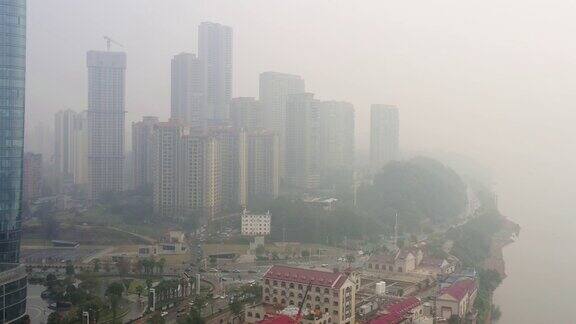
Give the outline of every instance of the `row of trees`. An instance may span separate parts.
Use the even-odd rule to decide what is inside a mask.
[[[163,274],[166,264],[166,260],[163,258],[156,260],[152,258],[147,258],[145,259],[139,259],[135,268],[142,274],[146,275]]]

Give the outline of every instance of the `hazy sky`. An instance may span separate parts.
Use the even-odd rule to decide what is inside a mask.
[[[522,239],[509,249],[512,273],[497,294],[497,301],[502,304],[506,323],[540,323],[551,319],[550,314],[562,318],[573,311],[570,301],[576,286],[573,275],[576,264],[564,247],[575,244],[576,153],[576,42],[574,38],[576,1],[566,0],[171,0],[28,0],[28,124],[43,120],[52,123],[52,114],[61,108],[86,109],[86,79],[85,54],[88,49],[105,49],[104,34],[124,44],[128,55],[127,88],[128,122],[147,114],[168,118],[170,101],[170,58],[181,51],[196,51],[197,25],[205,19],[234,27],[234,96],[257,96],[259,72],[270,70],[299,74],[306,79],[307,89],[321,99],[347,100],[355,105],[359,148],[365,153],[368,142],[370,103],[397,104],[401,111],[401,145],[406,151],[439,150],[469,155],[493,169],[504,212],[523,225]],[[532,286],[535,268],[543,272],[538,287]]]
[[[270,70],[299,74],[306,79],[307,89],[321,99],[348,100],[356,106],[359,149],[367,148],[369,125],[368,115],[370,103],[397,104],[401,110],[402,146],[409,150],[443,149],[482,158],[487,162],[501,159],[500,155],[512,154],[510,161],[522,159],[533,150],[564,151],[562,145],[573,142],[576,64],[573,58],[576,48],[572,31],[576,29],[575,2],[566,0],[437,0],[433,1],[333,0],[52,0],[29,0],[28,115],[30,124],[62,108],[86,109],[86,82],[85,51],[92,49],[105,49],[104,34],[122,43],[128,55],[127,86],[127,109],[129,122],[146,114],[168,118],[170,101],[170,58],[181,51],[196,52],[197,24],[205,19],[234,27],[234,96],[257,96],[259,72]]]

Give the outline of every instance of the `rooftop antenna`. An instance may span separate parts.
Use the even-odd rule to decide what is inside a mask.
[[[110,51],[111,45],[112,44],[114,44],[120,47],[124,47],[124,46],[111,38],[107,36],[103,36],[103,37],[106,41],[107,51]]]

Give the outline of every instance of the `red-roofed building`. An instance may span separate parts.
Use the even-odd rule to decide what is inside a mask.
[[[410,297],[397,303],[391,305],[386,308],[386,313],[377,317],[369,322],[369,324],[388,324],[411,323],[416,319],[423,316],[423,311],[421,306],[421,302],[418,298],[414,297]]]
[[[449,319],[453,316],[457,316],[460,318],[464,318],[466,314],[471,311],[477,294],[477,286],[475,280],[469,279],[465,279],[456,282],[449,287],[442,290],[439,297],[437,297],[436,310],[437,315],[445,319]]]
[[[330,314],[330,323],[355,323],[355,304],[356,282],[354,273],[334,272],[274,265],[265,274],[263,278],[263,303],[284,307],[290,305],[299,306],[303,299],[308,285],[312,285],[304,304],[304,308],[314,312],[320,312]]]

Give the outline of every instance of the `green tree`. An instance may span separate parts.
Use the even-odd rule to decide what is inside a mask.
[[[117,314],[120,302],[124,291],[124,287],[122,283],[118,282],[113,282],[107,287],[106,292],[105,294],[109,301],[110,307],[112,310],[113,317],[113,321],[116,321]]]
[[[100,260],[99,258],[95,258],[93,261],[94,266],[93,269],[94,272],[99,272],[100,270]]]
[[[66,266],[65,271],[67,276],[72,276],[76,273],[75,272],[74,266],[71,260],[69,260],[66,262]]]

